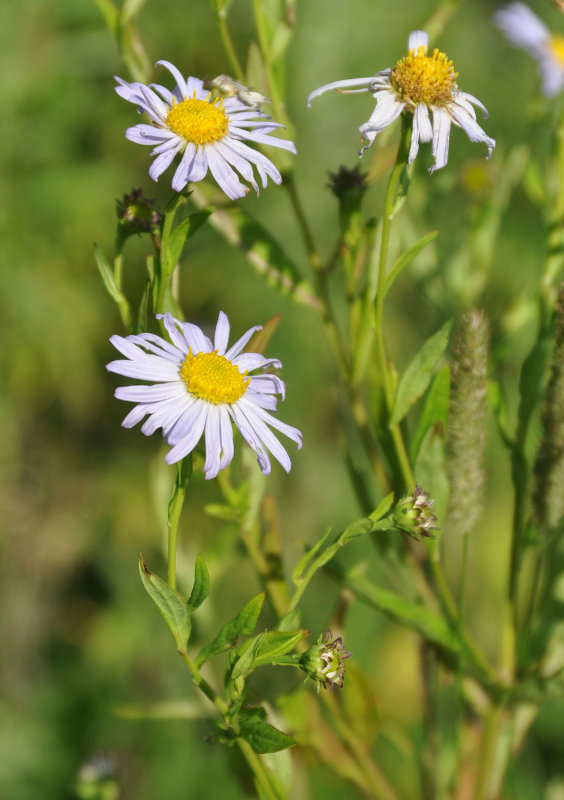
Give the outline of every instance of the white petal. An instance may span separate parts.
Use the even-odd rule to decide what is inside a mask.
[[[544,55],[538,57],[538,63],[542,84],[542,91],[546,98],[551,98],[557,95],[561,90],[564,85],[564,69],[560,63],[553,58],[552,54]]]
[[[257,353],[243,353],[235,358],[231,359],[238,367],[241,372],[250,371],[254,370],[260,367],[271,365],[277,368],[281,368],[282,364],[278,359],[268,359]]]
[[[408,50],[416,53],[421,46],[428,50],[428,36],[426,32],[419,30],[415,30],[410,33],[408,40]]]
[[[307,100],[307,106],[309,107],[314,99],[319,96],[330,90],[345,91],[354,87],[363,86],[367,87],[359,91],[368,91],[368,87],[374,76],[370,76],[372,77],[343,80],[337,81],[323,85],[309,94]]]
[[[375,109],[368,121],[359,127],[359,131],[363,140],[368,143],[361,148],[359,155],[362,155],[367,148],[372,144],[375,138],[378,133],[397,119],[400,115],[406,104],[401,102],[393,91],[389,90],[385,90],[377,94],[377,104]]]
[[[517,2],[503,7],[494,13],[494,21],[510,42],[524,49],[535,57],[543,49],[550,36],[550,31],[529,7],[523,3]]]
[[[222,453],[220,464],[220,470],[225,468],[232,461],[234,452],[233,428],[230,415],[227,408],[222,406],[220,409],[220,433]]]
[[[188,349],[184,338],[179,328],[183,331],[185,323],[183,323],[175,318],[168,312],[163,315],[159,314],[157,318],[162,320],[165,328],[171,340],[178,349],[183,355],[183,357],[186,356]]]
[[[300,430],[283,422],[282,421],[259,408],[254,408],[255,415],[265,422],[297,443],[300,450],[304,439]],[[245,409],[252,404],[246,403],[245,396],[238,401],[238,404],[243,406]]]
[[[206,336],[203,333],[200,327],[192,323],[185,322],[181,324],[182,331],[187,345],[192,351],[193,355],[202,352],[211,352],[212,348],[210,343]]]
[[[139,124],[126,129],[125,136],[129,140],[139,144],[153,146],[163,144],[170,141],[174,134],[167,130],[146,124]]]
[[[228,410],[244,439],[254,451],[257,455],[257,461],[262,472],[266,475],[270,473],[271,469],[270,459],[259,438],[254,431],[243,412],[237,405],[228,406]]]
[[[227,316],[222,310],[219,313],[214,335],[214,350],[217,350],[218,354],[224,355],[227,345],[229,337],[230,327],[229,321]]]
[[[175,362],[180,363],[182,362],[186,353],[180,350],[172,344],[155,334],[147,333],[128,336],[129,340],[156,354]]]
[[[186,393],[186,389],[181,381],[174,381],[148,385],[141,385],[118,387],[115,391],[114,396],[118,399],[133,402],[141,402],[148,403],[175,398],[182,398]]]
[[[269,413],[256,406],[247,403],[243,404],[239,401],[236,405],[246,418],[249,425],[261,442],[279,462],[288,473],[291,468],[291,460],[286,450],[259,415],[259,412],[265,414]]]
[[[207,171],[207,162],[203,148],[197,147],[191,142],[187,142],[185,151],[181,160],[175,172],[171,185],[175,191],[180,191],[186,186],[189,181],[196,182],[203,179]]]
[[[225,141],[215,143],[215,149],[218,155],[238,171],[245,180],[249,182],[258,195],[259,193],[258,186],[256,182],[252,166],[247,159],[243,157],[233,148],[228,146],[226,139]],[[232,145],[237,144],[233,140]]]
[[[430,173],[445,166],[448,161],[449,142],[450,136],[451,118],[444,110],[433,108],[433,129],[432,154],[435,159],[435,165],[428,169]]]
[[[487,135],[473,117],[466,110],[454,104],[450,108],[450,112],[453,122],[463,129],[472,142],[482,142],[486,144],[488,151],[486,158],[490,158],[494,149],[496,144],[495,140]]]
[[[455,96],[455,102],[459,103],[463,100],[467,101],[475,106],[479,107],[482,110],[484,118],[487,119],[489,115],[486,107],[474,96],[466,92],[458,91]]]

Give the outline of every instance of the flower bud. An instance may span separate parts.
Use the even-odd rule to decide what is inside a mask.
[[[134,234],[149,233],[160,224],[161,216],[155,207],[155,200],[144,198],[141,189],[135,189],[129,194],[124,194],[123,199],[117,201],[116,211],[123,233],[127,236]]]
[[[353,654],[344,649],[341,636],[332,640],[331,630],[327,632],[324,638],[321,634],[316,644],[305,652],[300,659],[300,665],[310,678],[318,683],[318,687],[322,686],[331,690],[336,686],[341,689],[344,683],[345,669],[344,661]]]
[[[437,525],[437,517],[431,512],[434,502],[429,493],[417,486],[412,494],[407,496],[398,502],[392,513],[392,518],[395,526],[419,541],[425,538],[435,538],[431,531],[439,529]]]

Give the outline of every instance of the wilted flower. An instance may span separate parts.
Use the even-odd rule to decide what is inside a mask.
[[[145,233],[150,232],[159,226],[161,218],[160,214],[155,207],[155,201],[144,197],[141,189],[135,189],[129,194],[124,194],[123,199],[117,201],[116,208],[117,215],[123,230],[126,235]]]
[[[209,85],[228,97],[236,97],[248,107],[261,111],[263,104],[270,104],[270,99],[253,89],[246,86],[232,78],[228,75],[222,74],[210,81]]]
[[[145,85],[138,82],[129,83],[116,76],[116,92],[148,115],[152,124],[139,124],[126,130],[126,137],[132,141],[153,147],[152,154],[156,156],[149,170],[150,177],[155,181],[168,168],[177,154],[183,154],[172,179],[172,189],[180,192],[187,184],[201,181],[209,170],[221,189],[232,199],[242,198],[249,190],[239,179],[237,172],[259,193],[253,170],[254,164],[265,188],[268,176],[278,184],[282,180],[279,171],[266,156],[245,144],[243,140],[270,145],[296,153],[294,143],[269,135],[278,127],[283,127],[236,97],[215,100],[203,89],[203,81],[193,77],[184,78],[177,68],[167,61],[158,61],[175,77],[176,85],[173,92],[158,84]]]
[[[429,493],[416,486],[414,492],[400,500],[394,508],[392,517],[395,526],[418,540],[435,537],[430,531],[439,530],[437,517],[431,512],[434,502]]]
[[[158,315],[163,320],[170,342],[155,334],[145,333],[125,337],[114,335],[110,341],[127,359],[109,362],[107,369],[118,374],[157,383],[116,388],[115,397],[137,404],[122,422],[123,427],[132,427],[147,416],[141,430],[147,436],[162,428],[164,439],[172,448],[164,458],[168,464],[174,463],[189,455],[204,434],[206,450],[204,470],[207,479],[213,478],[232,461],[234,450],[232,421],[258,457],[258,462],[263,474],[269,474],[271,467],[268,450],[288,472],[292,464],[287,452],[269,428],[274,428],[293,440],[301,447],[302,435],[299,430],[280,421],[267,412],[276,410],[277,393],[284,397],[285,383],[274,374],[247,375],[266,366],[282,367],[278,359],[267,359],[257,353],[242,353],[243,348],[261,326],[253,326],[231,348],[227,349],[230,326],[226,315],[220,311],[213,342],[194,324],[179,321],[170,314]]]
[[[564,36],[552,34],[542,20],[524,3],[516,2],[500,8],[494,15],[494,21],[510,42],[524,50],[536,60],[541,78],[543,94],[547,97],[552,97],[559,93],[564,85]]]
[[[335,687],[342,688],[344,683],[345,671],[345,660],[353,654],[344,649],[341,636],[332,640],[331,630],[326,632],[325,637],[320,636],[317,643],[303,654],[300,659],[301,666],[310,678],[314,680],[321,686],[332,689]]]
[[[398,61],[393,68],[380,71],[371,77],[337,81],[322,86],[311,93],[308,98],[308,105],[316,97],[332,89],[345,93],[370,92],[377,101],[377,105],[369,120],[358,128],[364,145],[359,152],[360,157],[373,142],[378,133],[395,121],[403,111],[413,114],[413,124],[408,163],[412,163],[417,155],[420,142],[431,142],[431,149],[435,162],[430,173],[445,166],[447,162],[451,124],[461,127],[472,141],[485,143],[488,150],[486,158],[490,157],[495,147],[495,140],[487,136],[477,122],[474,106],[479,107],[487,118],[487,110],[477,98],[459,90],[456,81],[458,75],[445,54],[436,50],[428,54],[428,35],[422,31],[413,31],[409,36],[408,55]]]

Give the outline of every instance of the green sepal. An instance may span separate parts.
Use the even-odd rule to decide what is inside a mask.
[[[294,739],[266,722],[266,712],[262,707],[251,708],[247,707],[241,709],[238,715],[239,731],[240,737],[246,740],[255,752],[260,754],[277,752],[291,747],[297,744]]]
[[[407,367],[399,382],[396,394],[393,411],[390,421],[390,426],[399,423],[419,397],[425,392],[431,380],[433,372],[437,363],[446,350],[453,321],[449,321],[436,333],[427,340],[421,349]]]
[[[172,271],[178,262],[185,242],[193,236],[196,232],[206,221],[213,211],[213,208],[210,207],[194,212],[184,219],[171,231],[168,242],[168,257],[167,261],[169,270]]]
[[[437,373],[433,380],[428,393],[411,443],[410,454],[412,462],[416,460],[423,440],[430,428],[440,423],[442,431],[446,431],[449,411],[451,374],[450,367],[446,366]]]
[[[194,582],[191,594],[187,602],[187,605],[190,612],[195,611],[205,600],[209,594],[210,585],[209,574],[202,555],[198,554],[195,564]]]
[[[265,598],[264,591],[250,600],[233,619],[223,626],[213,641],[202,650],[196,659],[195,663],[198,668],[210,658],[214,655],[224,652],[233,646],[240,635],[250,635],[254,630]]]
[[[185,654],[190,635],[191,627],[190,613],[184,597],[179,593],[172,589],[160,578],[154,573],[149,570],[143,556],[139,557],[139,570],[142,582],[146,590],[167,623],[173,635],[179,652]]]
[[[416,244],[411,247],[396,260],[392,267],[386,275],[384,290],[384,296],[386,295],[399,275],[415,258],[427,245],[437,237],[439,231],[432,231],[421,238]]]
[[[127,305],[127,300],[125,296],[116,285],[114,273],[110,265],[97,243],[94,243],[94,252],[97,265],[105,288],[112,299],[119,305]]]

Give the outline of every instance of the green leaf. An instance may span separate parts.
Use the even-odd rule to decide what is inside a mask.
[[[416,460],[423,439],[431,427],[439,423],[444,431],[446,431],[448,419],[450,395],[450,382],[451,376],[450,367],[446,366],[438,372],[433,381],[430,388],[412,440],[410,453],[412,462]]]
[[[201,227],[212,213],[213,208],[209,207],[208,208],[196,211],[191,214],[183,220],[171,231],[168,242],[168,258],[167,260],[168,268],[172,271],[178,262],[185,242],[195,234],[197,230]]]
[[[190,635],[191,627],[190,613],[183,596],[169,587],[163,580],[149,570],[141,554],[139,564],[139,571],[144,587],[166,621],[175,639],[178,651],[185,654]]]
[[[117,36],[119,25],[119,8],[110,0],[94,0],[95,5],[97,6],[102,15],[109,30],[113,36]]]
[[[142,332],[147,331],[148,327],[147,317],[148,303],[151,291],[151,283],[148,282],[142,295],[138,310],[137,321],[137,331]]]
[[[264,632],[244,643],[238,651],[239,658],[234,664],[231,676],[233,680],[247,674],[256,668],[263,665],[279,663],[280,657],[285,655],[294,649],[298,642],[308,633],[302,630],[290,632],[284,632],[277,630]],[[286,659],[283,663],[293,663]]]
[[[281,618],[277,626],[277,630],[284,632],[292,631],[299,627],[301,622],[301,616],[299,608],[295,608]]]
[[[295,585],[299,584],[306,569],[315,556],[319,551],[332,531],[332,525],[331,523],[320,539],[302,558],[295,567],[292,574],[292,578]]]
[[[394,499],[394,492],[390,492],[387,496],[382,499],[374,511],[371,513],[369,518],[374,521],[378,521],[386,515],[392,506]]]
[[[445,351],[447,346],[452,325],[452,321],[448,321],[440,330],[427,340],[419,352],[411,362],[402,376],[397,389],[393,412],[390,422],[390,426],[399,423],[407,413],[413,404],[425,391],[431,380],[433,371],[437,363]]]
[[[248,742],[256,753],[271,753],[283,750],[296,744],[295,740],[266,722],[266,712],[261,708],[242,708],[238,715],[240,736]]]
[[[461,645],[458,637],[443,618],[436,616],[422,606],[415,604],[403,597],[391,591],[378,587],[362,576],[347,574],[336,567],[332,567],[332,571],[338,574],[344,584],[362,601],[384,613],[398,623],[419,633],[428,641],[454,653],[460,653]]]
[[[340,547],[356,538],[371,532],[373,528],[373,520],[370,518],[362,518],[352,523],[342,532],[337,541]]]
[[[116,285],[114,273],[108,262],[98,245],[94,242],[94,250],[96,262],[103,282],[106,289],[111,298],[119,305],[128,303],[126,298]]]
[[[384,291],[385,296],[399,275],[429,243],[437,237],[439,231],[433,231],[421,238],[416,244],[411,247],[396,260],[386,276]]]
[[[232,646],[240,635],[249,635],[254,631],[264,600],[264,591],[250,600],[232,620],[223,626],[214,640],[201,651],[196,660],[196,666],[199,667],[214,655],[224,652]]]
[[[195,611],[204,601],[208,597],[210,587],[209,574],[202,555],[198,554],[195,565],[195,574],[193,588],[187,603],[188,607],[191,612]]]
[[[554,345],[552,331],[546,331],[542,333],[523,363],[519,383],[520,402],[518,416],[518,428],[521,440],[525,437],[530,420],[542,397],[547,383],[550,363]]]

